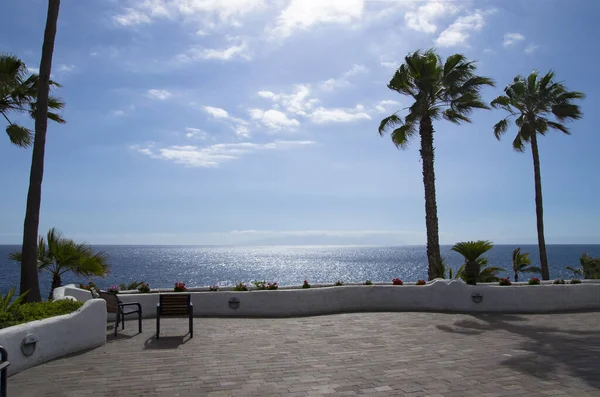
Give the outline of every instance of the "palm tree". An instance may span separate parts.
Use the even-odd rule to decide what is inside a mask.
[[[0,54],[0,113],[7,122],[6,132],[11,142],[17,146],[22,147],[27,147],[31,145],[33,141],[33,134],[29,129],[14,122],[9,117],[11,113],[23,113],[27,112],[33,117],[35,117],[37,92],[37,88],[39,80],[39,76],[32,74],[28,76],[26,65],[18,58],[14,56],[6,54]],[[63,102],[49,95],[48,102],[48,108],[58,110],[65,106]],[[48,118],[57,122],[62,123],[66,122],[56,113],[48,112]],[[55,82],[50,80],[50,86],[55,87],[61,87]]]
[[[568,91],[564,84],[554,81],[554,72],[550,71],[540,79],[538,71],[534,71],[526,78],[519,75],[504,89],[505,95],[499,96],[491,102],[492,107],[503,109],[509,114],[494,126],[494,134],[498,140],[507,131],[509,123],[509,118],[514,117],[518,132],[513,142],[513,148],[519,152],[525,152],[526,143],[530,143],[533,159],[535,187],[535,203],[536,207],[538,242],[540,258],[542,279],[546,280],[550,279],[545,243],[543,217],[542,190],[539,152],[537,140],[539,135],[545,135],[548,129],[554,129],[570,135],[570,131],[563,122],[582,118],[582,113],[578,105],[573,104],[574,100],[586,98],[582,92]],[[553,115],[557,122],[549,119]]]
[[[502,272],[505,270],[502,268],[492,266],[488,266],[488,262],[487,258],[481,257],[476,260],[479,267],[479,271],[476,278],[477,282],[487,283],[496,282],[500,280],[498,273]],[[459,278],[466,282],[465,263],[459,269],[456,275],[456,278]]]
[[[408,109],[408,114],[404,117],[398,116],[397,112],[381,121],[379,129],[380,136],[391,130],[391,137],[396,147],[405,149],[411,140],[417,133],[417,127],[421,143],[420,153],[422,162],[425,197],[425,211],[427,238],[428,275],[430,280],[440,276],[440,265],[441,259],[439,243],[434,164],[433,121],[442,118],[458,124],[471,121],[467,116],[475,109],[490,109],[482,102],[479,92],[482,86],[494,86],[494,82],[488,78],[475,75],[475,63],[467,60],[462,54],[451,55],[444,63],[439,55],[431,49],[424,52],[417,51],[406,56],[405,63],[398,68],[387,87],[403,95],[409,96],[415,101]]]
[[[486,252],[493,248],[493,244],[489,241],[480,240],[476,241],[458,242],[450,249],[460,254],[465,258],[464,270],[457,272],[460,274],[467,284],[476,285],[477,281],[484,282],[480,279],[481,265],[487,265],[487,259],[480,257]],[[491,270],[487,270],[484,276],[487,279],[492,272],[495,276],[494,268],[491,268]]]
[[[531,261],[529,257],[529,253],[521,253],[521,247],[514,249],[512,256],[512,266],[514,273],[514,281],[518,283],[518,273],[541,273],[541,267],[531,266]]]
[[[38,246],[37,269],[40,271],[48,271],[52,276],[52,282],[49,297],[48,299],[52,299],[53,290],[62,285],[62,277],[66,272],[71,272],[78,276],[90,277],[95,276],[105,277],[109,269],[108,256],[104,251],[94,252],[90,246],[85,243],[79,243],[69,239],[64,238],[58,230],[53,228],[48,231],[46,238],[40,236]],[[9,258],[20,263],[22,262],[22,256],[20,252],[11,253]]]
[[[47,127],[47,120],[49,101],[50,77],[55,38],[60,4],[60,0],[49,0],[47,17],[40,66],[40,74],[37,86],[37,103],[35,107],[35,130],[29,186],[27,198],[23,237],[20,288],[21,293],[31,290],[25,297],[25,302],[34,302],[41,301],[37,268],[37,252],[39,220],[41,201],[41,190],[43,177],[45,146]]]

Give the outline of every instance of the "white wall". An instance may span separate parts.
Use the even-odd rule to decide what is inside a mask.
[[[333,313],[364,311],[421,311],[541,313],[574,310],[600,310],[600,284],[586,283],[575,285],[558,285],[546,284],[538,286],[516,285],[511,286],[485,285],[470,286],[461,281],[436,280],[424,286],[408,285],[399,286],[385,285],[364,286],[356,285],[337,287],[302,289],[282,289],[275,291],[260,291],[238,292],[229,291],[213,292],[191,292],[195,316],[257,316],[272,317],[310,315]],[[159,294],[122,294],[118,297],[124,302],[137,302],[142,305],[143,317],[155,317]],[[240,301],[240,309],[234,310],[229,308],[228,302],[231,297],[237,297]],[[472,295],[479,293],[484,298],[478,305],[472,301]]]
[[[84,302],[88,300],[92,299],[92,295],[90,291],[78,288],[75,284],[69,284],[64,286],[53,289],[53,300],[59,300],[63,299],[68,296],[74,297],[77,301]]]
[[[61,356],[82,350],[99,346],[106,343],[106,302],[101,299],[93,299],[84,303],[82,307],[73,313],[30,322],[6,328],[0,330],[0,344],[8,351],[8,359],[11,364],[7,372],[11,375]],[[21,342],[28,334],[36,337],[38,341],[33,355],[27,357],[21,353]]]

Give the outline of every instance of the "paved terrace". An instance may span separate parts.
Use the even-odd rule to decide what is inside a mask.
[[[56,360],[28,370],[9,378],[9,396],[299,396],[446,396],[600,396],[600,313],[540,315],[460,315],[425,313],[368,313],[282,319],[223,319],[195,318],[195,338],[182,337],[187,331],[187,319],[164,319],[160,340],[154,340],[154,320],[144,321],[144,333],[137,335],[134,321],[128,321],[127,328],[116,338],[110,336],[105,346],[83,353]]]

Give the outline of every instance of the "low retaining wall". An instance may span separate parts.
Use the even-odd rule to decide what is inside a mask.
[[[302,316],[348,312],[403,311],[467,312],[540,313],[586,310],[600,310],[600,284],[592,283],[585,283],[574,285],[559,285],[545,284],[537,286],[518,285],[508,286],[485,284],[470,286],[461,281],[436,280],[424,286],[408,285],[399,286],[385,285],[364,286],[360,285],[304,289],[282,289],[274,291],[259,291],[237,292],[230,291],[210,292],[191,292],[195,316],[244,316],[269,317]],[[123,302],[137,302],[141,304],[144,318],[155,317],[158,300],[158,293],[140,294],[127,294],[118,295]],[[232,297],[239,300],[239,307],[235,309],[230,308],[229,301]]]
[[[11,364],[8,370],[9,376],[31,367],[68,354],[106,344],[106,302],[100,298],[86,301],[83,306],[75,312],[68,314],[30,322],[6,328],[0,330],[0,344],[8,351],[8,358]],[[32,337],[36,340],[35,349],[30,356],[26,356],[21,349],[22,343],[26,337]]]

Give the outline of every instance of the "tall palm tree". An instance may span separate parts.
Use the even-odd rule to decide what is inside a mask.
[[[498,140],[508,129],[510,117],[515,117],[515,123],[518,128],[518,132],[513,142],[513,149],[519,152],[525,152],[526,143],[530,143],[533,158],[538,241],[542,279],[546,280],[550,278],[545,242],[543,218],[543,204],[539,152],[537,140],[539,135],[545,135],[549,129],[554,129],[570,135],[570,131],[563,122],[579,119],[583,116],[579,106],[574,104],[574,100],[586,98],[582,92],[570,91],[561,83],[554,80],[554,74],[553,70],[540,78],[538,71],[534,71],[526,78],[519,75],[504,89],[505,95],[499,96],[490,103],[495,108],[501,108],[509,114],[494,126],[494,134]],[[553,115],[556,121],[549,120]]]
[[[477,281],[483,281],[477,279],[480,277],[481,265],[487,265],[487,260],[481,257],[481,255],[493,248],[493,243],[489,241],[479,240],[477,241],[458,242],[450,249],[464,256],[465,261],[464,268],[464,274],[463,278],[467,284],[476,285]]]
[[[62,285],[62,277],[66,272],[71,272],[78,276],[83,276],[87,277],[96,276],[104,277],[108,272],[109,268],[108,259],[108,255],[104,251],[94,252],[92,248],[85,243],[79,243],[72,240],[64,238],[58,230],[53,228],[48,231],[46,238],[40,236],[38,246],[37,269],[40,271],[48,271],[52,276],[52,282],[49,297],[48,299],[52,299],[53,290]],[[11,253],[9,258],[20,263],[22,262],[22,256],[20,252]]]
[[[518,273],[541,273],[541,267],[531,266],[531,261],[529,257],[529,253],[521,253],[521,247],[514,249],[512,256],[512,266],[514,274],[514,281],[518,283]]]
[[[45,143],[46,139],[51,67],[60,5],[60,0],[49,0],[47,17],[39,71],[40,72],[37,95],[37,104],[35,108],[35,130],[29,186],[27,198],[23,235],[20,292],[31,290],[25,297],[25,302],[34,302],[41,301],[37,268],[37,252],[39,220],[41,201],[41,191],[44,167]]]
[[[33,141],[33,132],[27,128],[12,121],[10,117],[12,113],[29,113],[31,117],[35,117],[37,92],[39,80],[39,76],[32,74],[28,75],[26,65],[18,58],[14,56],[6,54],[0,54],[0,113],[7,123],[6,132],[11,142],[17,146],[22,147],[27,147],[31,145]],[[64,103],[54,97],[49,96],[48,101],[48,108],[58,110],[64,107]],[[61,123],[66,122],[56,113],[49,111],[47,117],[52,120]],[[55,82],[50,79],[50,86],[55,87],[61,87]]]
[[[444,63],[439,55],[431,49],[424,52],[417,51],[406,56],[405,63],[398,68],[387,87],[403,95],[409,96],[415,101],[408,109],[408,114],[402,118],[397,112],[381,121],[379,129],[380,136],[390,130],[393,143],[399,148],[405,149],[418,132],[421,143],[420,153],[422,162],[425,197],[425,210],[427,237],[428,276],[430,280],[440,276],[441,263],[435,183],[433,134],[434,135],[433,121],[442,118],[458,124],[471,121],[467,116],[475,109],[490,109],[482,101],[479,92],[482,86],[494,86],[494,82],[488,78],[475,75],[476,66],[474,62],[468,60],[461,54],[450,55]]]

